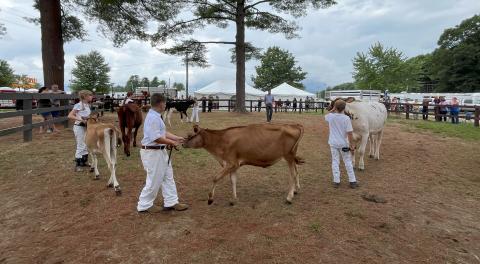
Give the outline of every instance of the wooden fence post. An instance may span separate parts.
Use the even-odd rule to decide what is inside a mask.
[[[404,106],[405,106],[406,118],[407,119],[409,119],[410,107],[411,106],[407,103],[405,103]]]
[[[323,101],[321,104],[321,111],[323,115],[324,113],[325,104]]]
[[[250,112],[252,112],[252,101],[250,99]]]
[[[31,113],[27,115],[24,115],[23,118],[23,125],[26,126],[30,126],[29,129],[24,130],[23,133],[24,142],[27,142],[32,141],[32,130],[33,128],[31,127],[32,123],[32,115]],[[23,111],[27,111],[32,109],[32,97],[23,100]]]
[[[479,127],[480,110],[480,106],[475,106],[475,116],[474,125],[475,127]]]
[[[230,100],[228,100],[228,112],[230,112]]]

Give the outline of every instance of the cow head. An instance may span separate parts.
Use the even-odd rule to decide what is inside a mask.
[[[194,125],[193,128],[193,132],[195,133],[189,133],[187,137],[182,145],[185,148],[202,148],[204,145],[204,140],[202,136],[203,129],[198,126],[199,125]]]
[[[92,124],[97,123],[100,115],[98,112],[92,112],[87,119],[87,125],[90,124]]]

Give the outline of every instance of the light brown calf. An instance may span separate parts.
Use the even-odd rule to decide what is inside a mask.
[[[241,166],[246,165],[258,166],[265,168],[274,164],[283,158],[287,161],[290,170],[289,181],[289,189],[287,197],[287,202],[291,204],[294,194],[300,188],[297,164],[302,164],[305,162],[296,155],[299,143],[303,135],[304,130],[302,125],[298,124],[252,124],[252,125],[233,127],[221,130],[202,129],[196,125],[194,127],[194,134],[189,135],[183,146],[187,148],[204,148],[217,159],[223,169],[214,179],[212,188],[209,194],[209,205],[213,202],[215,188],[219,180],[229,174],[231,179],[233,198],[231,204],[235,204],[237,200],[236,189],[236,183],[237,179],[236,172]]]
[[[102,123],[98,122],[98,112],[90,116],[87,121],[87,128],[85,140],[88,150],[92,158],[91,171],[95,172],[95,179],[99,180],[98,161],[97,154],[102,153],[104,158],[111,173],[107,187],[113,187],[117,195],[121,195],[121,190],[115,174],[115,170],[117,153],[117,144],[120,145],[121,141],[119,137],[119,130],[112,124]]]

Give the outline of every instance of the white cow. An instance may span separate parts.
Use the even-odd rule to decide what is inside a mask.
[[[383,131],[387,118],[387,110],[383,103],[375,102],[366,102],[354,101],[346,104],[345,112],[349,114],[352,118],[353,136],[356,146],[357,151],[360,157],[359,160],[358,169],[364,170],[364,154],[368,140],[370,140],[370,147],[369,156],[378,160],[380,156],[380,147],[383,135]],[[354,153],[353,162],[355,167],[355,155]]]

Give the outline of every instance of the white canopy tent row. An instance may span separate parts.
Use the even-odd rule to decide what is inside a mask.
[[[288,100],[292,102],[294,98],[296,98],[298,102],[301,98],[304,102],[307,97],[311,98],[315,98],[315,94],[304,91],[300,89],[293,87],[285,82],[271,90],[271,94],[274,96],[275,100],[280,100],[284,101]]]
[[[199,100],[203,97],[217,99],[224,100],[234,99],[236,94],[236,84],[235,80],[218,80],[194,92],[194,97]],[[257,100],[264,97],[265,93],[266,92],[256,89],[249,85],[245,83],[245,100]],[[224,101],[219,103],[220,106],[227,106],[228,102]],[[245,105],[248,107],[249,103]]]

